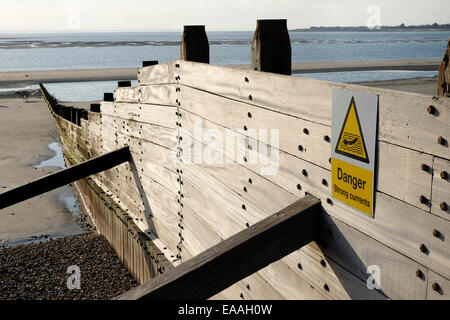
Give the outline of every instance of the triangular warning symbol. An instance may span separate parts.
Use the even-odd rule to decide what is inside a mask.
[[[361,128],[357,110],[355,102],[354,97],[352,97],[342,129],[336,146],[335,152],[369,164],[369,158],[367,152],[366,146]]]

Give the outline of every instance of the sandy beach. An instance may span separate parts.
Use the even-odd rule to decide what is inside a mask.
[[[137,80],[137,68],[112,68],[110,69],[67,70],[16,71],[18,72],[0,72],[0,88],[14,88],[32,85],[40,82],[45,83],[77,82],[90,81],[96,81]],[[441,60],[437,59],[420,59],[416,60],[390,60],[345,62],[324,62],[292,63],[293,74],[327,72],[363,71],[378,70],[437,71]],[[250,65],[228,65],[228,67],[248,69]]]
[[[34,168],[33,166],[54,156],[54,152],[47,148],[49,144],[57,141],[58,133],[53,119],[43,98],[31,98],[26,104],[22,99],[16,98],[0,99],[0,193],[6,191],[61,169],[53,167]],[[1,222],[0,227],[0,243],[14,241],[26,240],[48,236],[52,237],[81,234],[86,232],[74,219],[72,214],[64,204],[64,198],[72,196],[70,187],[66,186],[40,196],[18,204],[0,211]]]

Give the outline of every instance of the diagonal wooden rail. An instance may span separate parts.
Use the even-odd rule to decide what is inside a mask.
[[[140,286],[131,290],[116,298],[122,300],[167,300],[203,300],[211,297],[239,281],[288,255],[294,251],[317,239],[319,230],[319,217],[321,210],[320,200],[309,194],[292,205],[218,244],[195,257]]]
[[[0,194],[0,210],[18,203],[29,199],[47,192],[89,176],[112,168],[130,160],[130,151],[128,146],[89,160],[85,162],[46,176],[22,186]]]

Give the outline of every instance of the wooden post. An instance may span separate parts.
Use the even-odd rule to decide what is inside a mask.
[[[182,38],[180,52],[180,59],[183,60],[189,61],[206,63],[210,64],[210,59],[209,44],[207,36],[205,30],[205,26],[184,26],[184,32]]]
[[[112,93],[104,93],[104,101],[107,102],[114,102],[114,94]]]
[[[93,112],[100,113],[101,111],[101,105],[99,104],[91,104],[90,107],[90,111]]]
[[[131,81],[120,81],[119,80],[118,85],[119,88],[124,87],[131,87]]]
[[[449,97],[450,95],[450,66],[449,62],[450,52],[450,38],[447,45],[447,46],[442,63],[441,64],[439,69],[438,84],[438,95],[441,96],[445,96]]]
[[[175,300],[201,300],[210,298],[233,284],[262,269],[274,262],[279,260],[312,241],[318,240],[319,230],[319,217],[322,209],[320,200],[309,194],[292,205],[252,226],[223,241],[217,245],[203,252],[177,267],[172,269],[144,284],[118,297],[123,300],[146,299],[164,300],[168,299]]]
[[[71,109],[71,119],[70,121],[74,124],[76,124],[77,120],[77,108],[73,107]]]
[[[87,110],[83,110],[82,113],[82,117],[84,120],[88,120],[88,111]],[[80,122],[81,124],[81,121]]]
[[[252,70],[276,73],[280,74],[291,75],[292,71],[292,58],[290,38],[287,28],[287,20],[283,19],[281,20],[258,20],[257,25],[252,44],[251,61],[251,66]]]
[[[156,65],[158,64],[158,61],[156,60],[152,60],[150,61],[143,61],[142,63],[142,67],[146,67]]]

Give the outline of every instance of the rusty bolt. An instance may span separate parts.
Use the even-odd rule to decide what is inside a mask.
[[[439,145],[445,145],[446,140],[442,137],[443,136],[439,137],[437,141]]]
[[[423,276],[423,274],[421,270],[417,270],[416,272],[416,276],[419,278],[422,278]]]
[[[427,249],[425,245],[423,244],[421,244],[420,248],[419,248],[422,253],[426,253],[427,251]]]
[[[446,180],[448,179],[448,173],[446,171],[442,171],[440,175],[441,179]]]
[[[444,202],[440,204],[440,207],[442,211],[447,211],[448,207],[447,203],[445,202]]]
[[[432,284],[432,288],[434,292],[435,290],[437,293],[440,289],[440,288],[439,284],[435,282],[435,283]]]
[[[435,114],[436,109],[435,108],[434,106],[430,105],[427,110],[429,114]]]
[[[437,238],[439,238],[441,234],[437,229],[434,229],[433,232],[433,236]]]
[[[426,197],[422,195],[419,200],[420,200],[421,205],[422,204],[426,204],[428,201]]]
[[[422,163],[421,168],[423,171],[427,171],[428,172],[430,168],[428,165],[424,164],[423,165]]]

